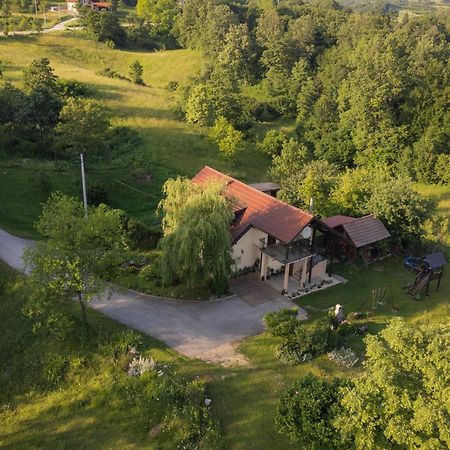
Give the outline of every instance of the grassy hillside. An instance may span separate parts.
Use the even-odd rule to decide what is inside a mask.
[[[152,52],[126,51],[111,49],[105,45],[83,39],[80,34],[67,32],[58,34],[0,39],[0,59],[5,63],[4,78],[20,85],[22,71],[35,57],[48,57],[58,76],[64,79],[78,80],[88,84],[107,108],[114,124],[130,127],[140,135],[142,143],[121,154],[119,145],[112,161],[96,164],[86,160],[88,180],[94,178],[108,184],[110,206],[119,207],[148,223],[155,222],[153,211],[160,197],[161,186],[168,177],[179,175],[193,176],[205,163],[248,181],[260,181],[265,179],[268,162],[250,143],[235,165],[223,160],[214,144],[208,140],[203,129],[175,120],[173,112],[175,101],[174,96],[165,88],[170,81],[184,82],[202,66],[202,58],[198,53],[187,50]],[[32,224],[39,212],[41,203],[47,196],[39,188],[40,172],[44,172],[50,177],[53,189],[71,193],[79,193],[79,170],[76,160],[65,165],[64,170],[55,171],[53,165],[27,160],[12,163],[0,160],[0,169],[4,175],[0,179],[0,187],[4,200],[0,214],[0,226],[25,236],[35,236]],[[96,74],[108,66],[123,75],[127,75],[129,65],[138,58],[144,66],[144,80],[149,87],[136,86],[126,81],[109,78]],[[151,182],[141,183],[133,174],[134,169],[142,169],[151,175]]]
[[[121,352],[118,358],[111,358],[111,348],[118,348],[117,334],[124,332],[126,328],[90,310],[90,323],[100,334],[88,342],[83,341],[81,333],[73,333],[63,340],[40,333],[32,334],[30,321],[21,314],[22,304],[12,297],[0,296],[0,315],[6,318],[0,338],[1,381],[0,386],[0,447],[9,449],[48,448],[175,448],[174,443],[179,436],[172,427],[157,437],[149,437],[149,431],[162,419],[157,412],[167,410],[171,398],[163,397],[160,406],[145,402],[138,389],[122,370],[128,357]],[[170,374],[186,383],[199,379],[205,381],[207,394],[212,400],[212,414],[220,425],[226,447],[232,449],[294,449],[285,438],[276,432],[274,421],[279,396],[292,382],[312,372],[321,377],[352,377],[361,369],[344,369],[331,363],[325,355],[298,366],[283,365],[275,357],[275,348],[279,340],[264,333],[241,342],[239,349],[248,359],[250,366],[225,368],[182,357],[155,340],[140,335],[141,344],[138,348],[147,356],[152,356],[162,364],[170,365]],[[444,274],[439,293],[435,291],[435,282],[431,287],[429,296],[416,301],[407,296],[402,288],[414,277],[402,268],[400,259],[393,258],[372,266],[362,272],[351,266],[339,267],[338,271],[348,279],[348,283],[304,297],[298,304],[308,310],[312,318],[322,315],[324,309],[341,302],[347,312],[353,311],[370,312],[369,332],[376,333],[393,317],[400,315],[413,323],[437,322],[448,321],[450,314],[450,275]],[[372,305],[366,301],[371,288],[392,285],[392,298],[390,292],[385,305],[372,310]],[[363,353],[364,345],[361,336],[350,336],[350,346],[359,353]],[[180,423],[181,430],[186,431],[185,417]],[[50,364],[45,372],[40,369],[43,363]],[[392,300],[398,309],[397,313],[392,312]],[[75,304],[73,312],[78,317],[78,308]]]
[[[437,213],[445,215],[450,218],[450,186],[442,185],[433,185],[417,184],[416,187],[419,192],[423,195],[435,199],[437,202]]]
[[[14,277],[13,272],[0,263],[0,314],[2,318],[2,332],[0,338],[0,448],[5,449],[29,449],[48,448],[57,449],[88,448],[93,449],[128,448],[172,449],[183,443],[187,446],[189,441],[195,443],[200,435],[208,438],[203,443],[197,442],[200,449],[219,448],[220,441],[208,422],[207,416],[201,416],[205,396],[203,382],[207,376],[212,376],[218,368],[194,361],[189,362],[154,339],[132,331],[100,314],[89,311],[91,330],[86,330],[79,318],[78,304],[67,305],[66,312],[72,314],[70,322],[58,330],[39,329],[35,321],[23,314],[26,304],[23,297],[8,288],[4,291],[6,280]],[[157,363],[157,371],[150,371],[138,378],[130,377],[126,372],[127,363],[133,358],[129,352],[132,345],[146,358],[154,358]]]

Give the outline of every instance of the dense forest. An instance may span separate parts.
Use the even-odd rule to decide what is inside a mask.
[[[224,158],[231,162],[251,145],[260,149],[271,162],[270,177],[281,185],[280,197],[296,206],[307,208],[312,197],[317,215],[374,213],[383,219],[402,243],[416,241],[432,209],[414,190],[412,182],[450,183],[450,151],[449,17],[443,12],[431,12],[418,15],[383,12],[356,12],[333,1],[324,0],[308,3],[298,0],[283,0],[271,7],[261,8],[252,2],[220,0],[190,0],[181,5],[175,0],[140,0],[124,21],[123,12],[102,12],[80,7],[85,36],[111,46],[158,49],[183,47],[200,51],[204,60],[203,68],[185,83],[170,82],[167,87],[177,100],[176,117],[205,130]],[[0,90],[3,106],[0,118],[2,148],[4,152],[63,159],[82,150],[96,156],[103,147],[117,147],[113,134],[104,139],[109,126],[95,102],[81,98],[91,96],[85,85],[56,79],[47,60],[34,62],[24,76],[24,92],[6,82]],[[130,68],[130,79],[109,69],[100,74],[142,84],[142,66],[136,60]],[[295,135],[287,136],[276,125],[280,122],[295,124]],[[262,140],[255,132],[255,125],[267,123],[269,130]],[[85,113],[91,115],[84,127],[74,126]],[[134,138],[127,130],[120,130],[120,142]],[[85,139],[79,146],[78,128]]]
[[[296,117],[298,140],[308,148],[312,158],[326,160],[342,169],[346,167],[386,165],[394,173],[407,175],[422,181],[433,182],[444,180],[449,162],[448,149],[450,124],[449,105],[449,39],[448,20],[435,15],[407,18],[400,23],[395,15],[354,13],[342,8],[336,3],[304,4],[300,2],[280,2],[277,9],[263,12],[249,9],[233,9],[232,5],[190,1],[175,25],[182,45],[202,49],[211,64],[191,84],[184,95],[183,105],[187,120],[210,125],[220,115],[242,127],[249,118],[264,120],[264,114]],[[258,83],[268,99],[265,104],[258,104],[243,95],[245,85]]]

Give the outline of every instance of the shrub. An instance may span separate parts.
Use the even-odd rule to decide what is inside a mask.
[[[286,341],[281,344],[277,347],[276,355],[282,362],[293,364],[299,364],[325,352],[328,346],[330,334],[330,327],[328,318],[318,320],[309,326],[300,326],[296,327],[294,334],[287,337]]]
[[[437,158],[435,166],[435,170],[437,179],[439,183],[444,184],[450,184],[450,169],[449,171],[450,163],[450,155],[444,154],[440,154]]]
[[[166,87],[167,90],[171,92],[175,92],[178,88],[179,84],[178,81],[169,81]]]
[[[280,115],[274,107],[267,103],[260,103],[255,105],[251,113],[254,119],[260,122],[270,122],[278,118]]]
[[[262,141],[258,143],[258,148],[264,153],[273,158],[275,156],[280,156],[283,146],[287,141],[287,137],[282,131],[274,130],[269,130]]]
[[[108,77],[108,78],[119,79],[123,80],[130,81],[130,79],[120,74],[116,71],[115,70],[110,68],[111,67],[107,67],[97,72],[98,75]]]
[[[347,322],[343,322],[345,323],[340,324],[337,329],[337,333],[341,336],[347,336],[355,332],[356,328],[357,327]]]
[[[139,60],[136,60],[130,65],[129,70],[129,74],[131,81],[135,84],[144,86],[145,84],[143,78],[143,67]]]
[[[140,135],[137,131],[125,126],[114,126],[109,132],[107,136],[107,145],[109,148],[115,155],[122,154],[129,156],[135,157],[136,151],[142,144],[142,140]]]
[[[150,227],[135,219],[133,218],[128,220],[126,228],[128,236],[129,237],[134,248],[145,249],[154,249],[157,245],[162,236],[162,230],[158,227],[154,226]]]
[[[152,263],[147,265],[140,271],[138,277],[147,282],[152,282],[157,286],[161,286],[162,284],[160,272],[158,262],[154,262]]]
[[[57,82],[59,91],[62,97],[85,97],[90,96],[91,92],[87,85],[81,82],[73,80],[64,80],[58,79]]]
[[[341,398],[339,389],[345,382],[336,379],[332,382],[325,381],[311,374],[301,380],[296,382],[281,396],[276,419],[276,426],[279,433],[286,434],[299,448],[308,449],[324,449],[339,448],[338,435],[332,424],[337,414],[336,406]]]
[[[329,359],[339,365],[349,368],[353,367],[358,363],[359,359],[353,351],[349,348],[342,347],[339,349],[335,349],[328,353]]]
[[[242,151],[244,143],[244,134],[240,131],[236,130],[230,122],[223,117],[219,117],[215,122],[210,134],[211,138],[218,146],[220,151],[226,158],[231,159],[235,158],[240,151]]]
[[[128,366],[128,374],[134,377],[138,377],[145,373],[156,369],[156,361],[152,358],[145,358],[141,356],[132,359]]]
[[[297,309],[285,309],[270,313],[264,316],[264,321],[268,329],[272,334],[274,336],[289,336],[294,334],[295,330],[299,325],[299,321],[297,319]]]
[[[187,122],[194,123],[204,126],[210,126],[214,121],[214,107],[208,87],[204,84],[199,84],[193,87],[186,101],[185,108],[185,117]]]
[[[127,329],[118,333],[116,333],[112,336],[105,336],[106,342],[100,343],[100,349],[102,353],[106,356],[111,357],[116,360],[122,355],[126,354],[130,349],[135,348],[139,348],[142,344],[142,338],[140,334],[131,329]]]

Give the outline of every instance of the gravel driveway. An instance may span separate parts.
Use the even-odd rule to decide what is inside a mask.
[[[235,359],[230,344],[261,332],[263,328],[262,318],[266,313],[284,308],[293,307],[292,303],[284,297],[273,298],[254,307],[237,296],[206,302],[182,301],[146,295],[120,288],[113,293],[94,300],[89,304],[92,308],[120,322],[162,341],[179,352],[190,357],[197,357],[208,360],[211,352],[215,353],[215,361],[229,362]],[[25,247],[33,243],[11,235],[0,229],[0,258],[16,269],[23,270],[22,254]],[[300,309],[299,316],[306,318],[306,312]]]

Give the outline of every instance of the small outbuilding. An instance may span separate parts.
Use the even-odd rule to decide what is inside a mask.
[[[371,214],[363,217],[357,218],[349,216],[339,215],[330,217],[323,220],[326,225],[340,234],[344,239],[332,242],[337,246],[334,252],[334,256],[354,260],[359,253],[368,259],[376,258],[380,256],[379,251],[374,245],[392,236],[381,221]]]

